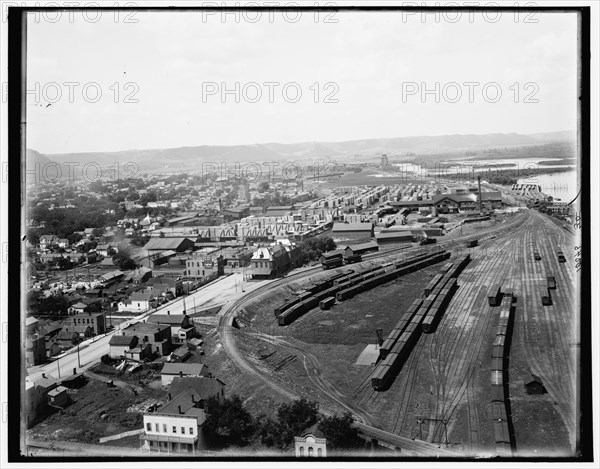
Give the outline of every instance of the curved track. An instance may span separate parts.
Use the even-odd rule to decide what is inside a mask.
[[[218,329],[225,351],[238,368],[263,382],[288,400],[298,397],[293,392],[272,381],[240,354],[235,345],[234,329],[232,323],[235,314],[249,301],[266,292],[293,280],[297,280],[322,271],[319,266],[298,273],[290,274],[286,278],[275,280],[228,305],[219,324]],[[358,425],[372,429],[373,418],[368,412],[359,408],[342,392],[321,376],[319,362],[303,343],[296,343],[256,332],[264,340],[269,340],[292,349],[303,356],[303,362],[309,379],[323,392],[334,401],[354,414]],[[518,214],[511,220],[473,234],[438,243],[430,246],[449,249],[456,247],[464,251],[464,241],[470,239],[482,239],[509,235],[526,223],[531,217],[530,210]],[[441,378],[436,392],[441,393],[440,405],[437,412],[445,416],[452,415],[458,402],[465,395],[467,388],[466,384],[460,388],[458,393],[446,396],[444,393],[445,385]],[[404,445],[427,452],[431,451],[434,446],[399,437]],[[404,247],[397,249],[374,253],[364,256],[365,261],[387,256],[408,249]],[[452,372],[448,363],[439,363],[440,371]],[[399,423],[400,413],[397,414],[396,424],[404,425],[404,417]],[[459,371],[467,371],[471,368],[463,363]],[[444,346],[444,352],[450,352],[455,347]],[[416,375],[412,361],[408,367]],[[458,381],[460,377],[452,376],[452,381]],[[410,396],[410,390],[406,390],[407,400]],[[421,247],[412,250],[425,249]],[[363,390],[357,390],[359,394]]]

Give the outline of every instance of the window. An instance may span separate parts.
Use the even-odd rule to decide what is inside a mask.
[[[311,457],[313,456],[313,447],[311,446],[309,447],[308,448],[308,456]]]
[[[176,426],[173,426],[172,429],[172,433],[176,433]]]
[[[147,431],[151,431],[151,423],[147,423],[146,425],[146,429]]]
[[[185,434],[185,427],[181,427],[181,434]]]
[[[167,424],[163,424],[163,432],[166,433],[167,433]]]
[[[323,449],[319,448],[317,450],[317,455],[318,457],[322,457],[322,450]]]
[[[158,423],[155,423],[155,430],[156,432],[160,432],[159,425]]]
[[[304,446],[300,446],[299,451],[300,457],[304,457]]]
[[[189,430],[190,435],[193,435],[194,433],[194,428],[192,427],[190,427]]]

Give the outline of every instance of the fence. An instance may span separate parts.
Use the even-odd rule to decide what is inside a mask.
[[[100,438],[98,443],[104,443],[110,441],[121,439],[129,436],[136,435],[143,433],[143,428],[135,430],[134,430],[118,434]]]

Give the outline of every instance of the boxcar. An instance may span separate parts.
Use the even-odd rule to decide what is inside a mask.
[[[474,239],[476,240],[471,240],[467,242],[466,246],[470,248],[470,247],[474,247],[478,246],[478,240]]]
[[[500,357],[496,356],[492,358],[491,367],[491,371],[498,371],[502,373],[504,368],[504,366],[503,357]]]
[[[505,402],[504,401],[500,402],[495,401],[497,402],[492,402],[491,406],[492,418],[495,421],[507,421],[507,415],[506,411]]]
[[[534,252],[534,258],[537,262],[538,261],[542,259],[540,254],[537,250],[535,251]]]
[[[335,298],[333,297],[329,297],[325,299],[320,301],[319,304],[320,309],[325,310],[329,309],[329,308],[335,304]]]
[[[491,371],[491,375],[490,379],[492,385],[503,385],[503,378],[502,373],[501,371],[493,370],[495,371]]]
[[[494,340],[494,346],[498,346],[499,345],[504,346],[505,340],[505,336],[501,335],[500,336],[496,336]]]
[[[501,401],[503,404],[505,399],[504,393],[504,389],[503,386],[495,385],[491,385],[492,391],[492,402],[497,401]]]
[[[496,454],[501,457],[511,457],[512,455],[512,450],[511,446],[509,442],[496,442]]]
[[[494,345],[492,349],[492,357],[494,358],[498,358],[502,359],[504,356],[504,346],[502,345]],[[501,368],[496,368],[499,369],[503,369]]]
[[[335,258],[327,260],[322,261],[322,268],[325,270],[342,266],[343,264],[343,259],[344,258],[340,257],[339,258]]]
[[[554,276],[547,276],[547,281],[549,290],[550,289],[556,289],[556,281]]]
[[[488,304],[493,307],[498,306],[499,306],[502,298],[501,286],[498,284],[494,284],[496,285],[493,285],[488,294]]]
[[[566,259],[563,252],[562,251],[558,251],[557,253],[559,262],[563,263],[566,262]]]
[[[552,299],[549,293],[547,294],[549,295],[544,295],[541,297],[542,303],[542,305],[547,306],[549,306],[553,304],[552,301]]]
[[[344,259],[346,263],[346,264],[350,264],[360,262],[362,261],[362,256],[358,254],[354,254],[346,257]]]
[[[507,422],[504,420],[494,420],[494,424],[495,442],[498,443],[510,443],[510,439]]]

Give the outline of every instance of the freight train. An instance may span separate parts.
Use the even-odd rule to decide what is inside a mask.
[[[369,268],[359,273],[351,271],[341,275],[337,274],[335,278],[331,277],[313,286],[308,294],[305,293],[275,309],[274,312],[280,326],[288,325],[311,309],[319,305],[320,301],[329,297],[335,297],[339,301],[349,298],[358,293],[382,284],[408,273],[447,259],[451,253],[441,250],[427,254],[418,254],[385,266],[380,265]]]
[[[510,335],[512,330],[513,310],[513,297],[511,293],[504,293],[500,303],[500,312],[498,326],[492,349],[492,361],[490,371],[491,375],[490,380],[492,391],[491,396],[492,414],[492,418],[494,430],[494,439],[496,447],[496,454],[501,457],[508,457],[512,456],[512,447],[509,428],[510,428],[510,417],[507,412],[508,384],[504,381],[507,374],[505,365],[505,361],[507,357],[507,348],[510,341]]]
[[[415,300],[403,315],[380,348],[379,362],[371,378],[372,387],[377,391],[387,390],[411,353],[422,332],[427,333],[433,332],[457,288],[457,283],[456,279],[470,260],[468,253],[456,264],[452,264],[440,278],[437,274],[423,291],[429,293],[425,300],[421,298]]]

